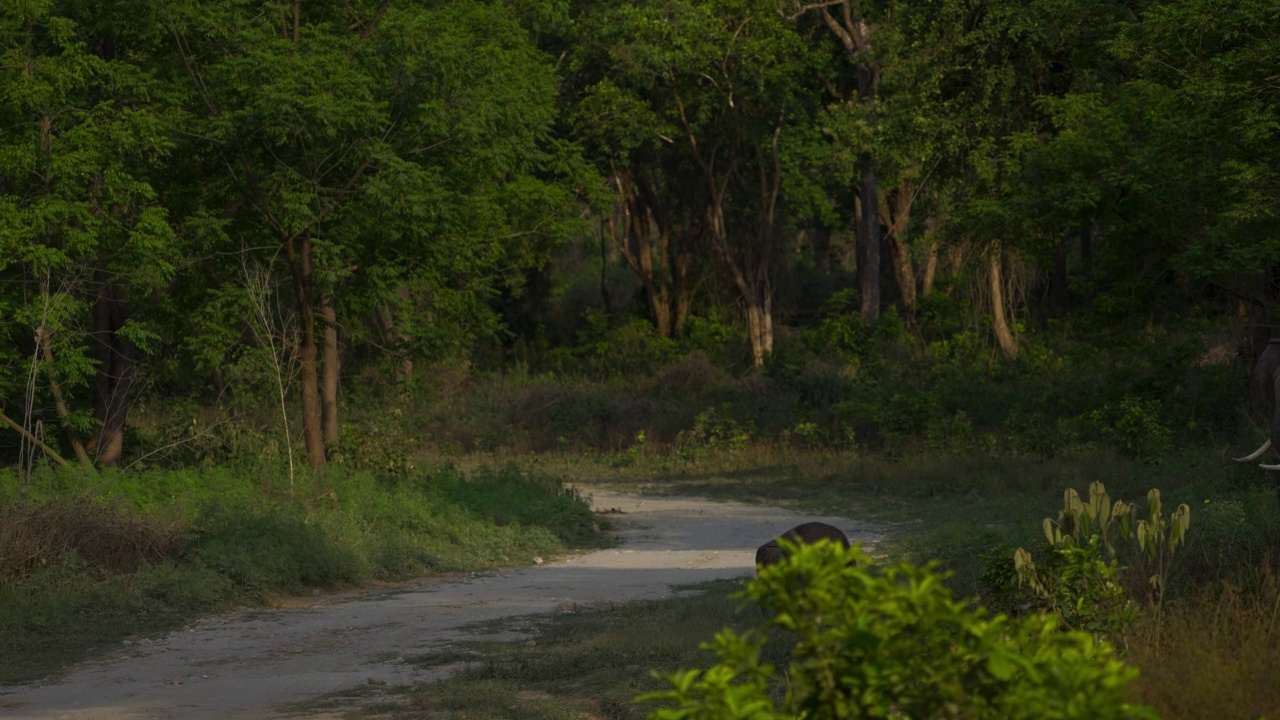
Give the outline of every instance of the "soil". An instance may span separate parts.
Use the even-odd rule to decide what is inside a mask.
[[[473,627],[475,623],[573,609],[583,604],[664,598],[674,593],[673,586],[753,574],[755,548],[802,521],[819,520],[833,524],[869,549],[883,535],[870,525],[843,518],[803,516],[787,509],[683,497],[658,497],[595,490],[591,497],[596,511],[610,511],[620,542],[617,546],[526,568],[425,579],[385,587],[292,600],[278,608],[245,610],[208,618],[162,637],[132,639],[107,656],[75,667],[60,677],[37,684],[0,689],[0,716],[14,720],[94,720],[331,717],[325,710],[300,710],[325,694],[355,690],[379,693],[441,677],[449,668],[422,669],[405,660],[480,636],[494,640],[494,628]],[[506,630],[497,639],[517,639],[519,631]]]

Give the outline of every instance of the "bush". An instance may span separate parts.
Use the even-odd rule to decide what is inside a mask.
[[[787,675],[788,689],[780,699],[774,692],[775,669],[759,661],[765,635],[757,630],[740,635],[726,629],[707,645],[721,660],[706,671],[688,670],[667,677],[672,689],[640,698],[673,704],[650,714],[656,720],[810,718],[962,717],[967,718],[1155,718],[1149,709],[1124,702],[1125,687],[1138,673],[1115,659],[1110,645],[1081,632],[1060,632],[1053,617],[1038,615],[1015,621],[1001,615],[988,617],[982,609],[955,599],[933,568],[899,564],[877,573],[866,568],[867,557],[857,548],[844,550],[822,544],[797,548],[789,559],[762,572],[744,593],[774,615],[770,623],[797,636]]]

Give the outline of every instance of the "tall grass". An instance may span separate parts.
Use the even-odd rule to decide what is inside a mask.
[[[1280,683],[1275,682],[1280,665],[1280,583],[1269,569],[1260,573],[1262,586],[1249,593],[1230,585],[1203,590],[1194,597],[1167,609],[1158,625],[1154,617],[1144,618],[1133,632],[1127,654],[1127,661],[1141,668],[1141,675],[1130,688],[1133,697],[1156,708],[1164,720],[1254,720],[1280,717]]]

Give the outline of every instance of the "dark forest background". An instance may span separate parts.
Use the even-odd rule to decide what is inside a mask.
[[[1273,332],[1280,256],[1280,86],[1276,81],[1280,11],[1274,2],[1044,0],[601,2],[56,2],[6,2],[0,18],[0,399],[5,419],[0,448],[10,463],[35,439],[56,463],[175,464],[262,452],[265,435],[281,457],[297,446],[313,468],[407,444],[426,451],[597,449],[750,439],[848,449],[993,448],[1046,455],[1086,442],[1152,457],[1189,444],[1224,445],[1253,432],[1244,398],[1246,369]]]

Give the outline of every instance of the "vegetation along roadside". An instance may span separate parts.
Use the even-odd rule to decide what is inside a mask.
[[[376,580],[508,564],[601,542],[574,482],[730,497],[874,519],[895,529],[880,563],[940,561],[949,591],[1025,624],[1052,615],[1063,644],[1140,669],[1103,678],[1167,718],[1275,717],[1280,628],[1278,475],[1229,461],[1275,434],[1272,366],[1280,333],[1280,91],[1280,5],[1274,0],[865,0],[386,0],[382,2],[5,0],[0,18],[0,681],[40,678],[86,652],[224,608]],[[689,647],[641,659],[615,651],[619,675],[573,689],[575,668],[547,655],[555,684],[508,661],[490,663],[493,697],[570,702],[547,715],[648,713],[605,687],[648,670],[723,662]],[[719,585],[707,596],[636,608],[657,624],[686,603],[736,604]],[[485,694],[464,688],[430,710],[463,714]],[[688,640],[743,619],[708,609]],[[1255,461],[1274,465],[1280,443]]]
[[[263,604],[293,594],[307,594],[371,582],[533,563],[533,559],[603,544],[602,520],[594,517],[584,499],[556,481],[510,469],[465,474],[448,467],[389,480],[364,471],[332,472],[321,482],[289,485],[278,472],[223,468],[133,473],[107,478],[52,472],[38,474],[31,486],[3,486],[0,519],[0,682],[13,683],[38,679],[134,636],[166,631],[201,616],[238,606]]]

